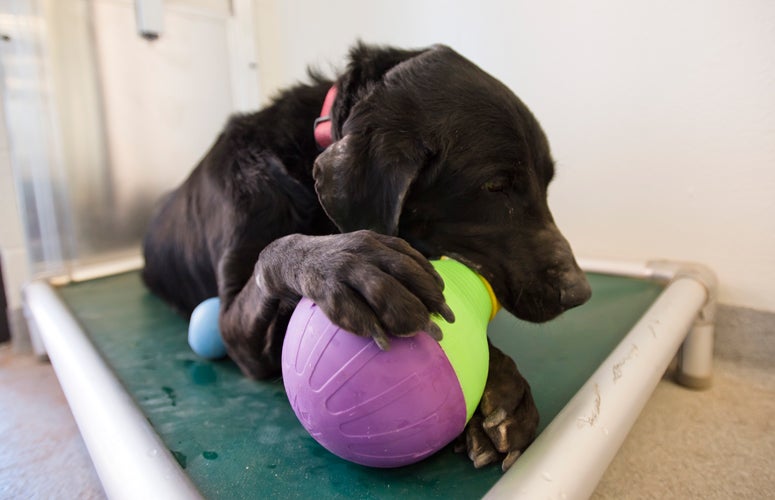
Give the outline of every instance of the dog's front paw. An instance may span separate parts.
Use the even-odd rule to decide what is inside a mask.
[[[484,393],[475,414],[469,422],[459,442],[458,448],[466,450],[475,467],[479,468],[502,459],[501,465],[504,472],[510,468],[535,437],[539,420],[539,416],[528,383],[519,372],[513,360],[490,344],[490,362],[487,382]]]
[[[389,349],[389,335],[408,336],[424,330],[437,340],[441,339],[442,331],[431,319],[431,315],[438,314],[451,323],[455,317],[446,303],[443,294],[443,281],[428,260],[402,239],[365,230],[326,236],[290,235],[274,242],[262,252],[256,271],[258,286],[275,290],[275,296],[286,292],[311,298],[335,324],[358,335],[371,336],[382,349]]]

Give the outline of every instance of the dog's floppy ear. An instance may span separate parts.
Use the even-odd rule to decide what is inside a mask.
[[[414,102],[401,77],[405,71],[411,71],[415,64],[421,64],[421,54],[432,52],[434,48],[418,50],[404,50],[358,44],[351,50],[349,67],[337,82],[339,93],[332,114],[332,135],[336,141],[317,157],[313,171],[318,198],[329,217],[343,233],[365,228],[389,235],[396,234],[405,197],[427,159],[429,150],[420,137]]]
[[[361,229],[370,229],[383,234],[394,235],[398,232],[398,223],[405,198],[426,160],[424,150],[420,141],[397,131],[363,133],[353,132],[347,134],[317,157],[313,170],[316,191],[326,213],[343,233]]]
[[[337,85],[339,93],[337,105],[333,110],[332,117],[334,124],[343,125],[349,116],[352,109],[362,98],[370,93],[376,83],[381,82],[386,73],[398,65],[415,57],[429,50],[425,49],[408,50],[391,47],[371,45],[359,42],[349,51],[349,62],[346,70],[337,81]]]

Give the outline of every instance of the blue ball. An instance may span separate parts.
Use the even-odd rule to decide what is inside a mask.
[[[218,320],[219,320],[220,298],[214,297],[204,301],[197,306],[192,313],[190,320],[188,334],[188,341],[191,348],[195,353],[201,357],[208,359],[216,359],[223,358],[227,353],[220,334]]]

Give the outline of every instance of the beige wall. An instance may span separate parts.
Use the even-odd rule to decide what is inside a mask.
[[[775,312],[775,48],[775,3],[766,0],[738,2],[720,0],[635,2],[512,1],[446,2],[427,0],[396,0],[391,2],[255,0],[260,72],[264,99],[279,87],[303,78],[305,64],[312,62],[325,69],[340,62],[353,39],[416,46],[439,42],[449,44],[509,85],[533,110],[548,133],[558,165],[558,176],[549,193],[555,217],[580,256],[625,259],[668,258],[703,262],[715,269],[721,281],[721,302]]]

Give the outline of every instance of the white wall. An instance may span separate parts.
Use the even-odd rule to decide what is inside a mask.
[[[481,0],[477,3],[424,0],[395,0],[390,2],[255,0],[259,67],[264,98],[278,88],[303,78],[305,65],[312,62],[324,69],[340,64],[348,46],[356,36],[366,41],[421,46],[439,42],[448,44],[509,85],[537,115],[549,137],[558,165],[558,176],[550,191],[550,202],[558,222],[579,256],[631,259],[669,258],[702,262],[714,268],[721,281],[721,302],[775,312],[775,3],[769,0],[620,2],[615,0],[579,2],[552,0],[542,2]]]
[[[125,0],[92,0],[92,17],[97,62],[100,72],[101,90],[110,170],[102,175],[109,175],[114,207],[112,225],[121,222],[129,225],[129,235],[135,237],[143,233],[152,206],[162,193],[181,183],[212,144],[234,108],[231,90],[227,1],[221,0],[195,9],[190,6],[198,2],[165,2],[163,32],[158,40],[150,43],[136,35],[135,3]],[[90,170],[81,169],[81,176],[94,175]]]
[[[0,42],[0,251],[15,345],[26,340],[15,325],[23,326],[20,288],[31,278],[58,276],[82,277],[109,270],[100,264],[116,266],[135,265],[139,258],[139,241],[158,196],[183,180],[216,137],[231,112],[255,108],[258,104],[252,0],[164,0],[162,36],[152,43],[137,34],[134,0],[4,0],[0,12],[0,32],[7,38]]]

